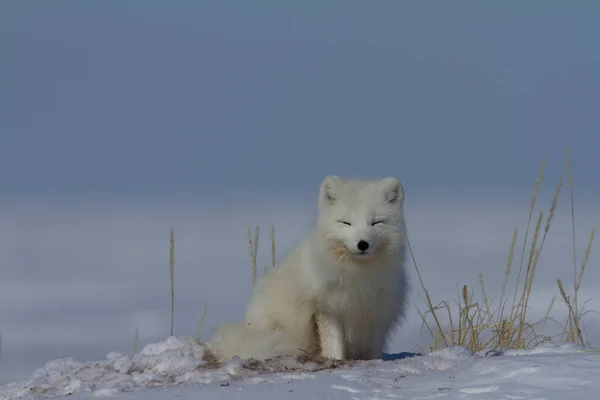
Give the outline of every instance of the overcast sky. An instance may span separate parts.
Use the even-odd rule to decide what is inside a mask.
[[[492,191],[531,186],[542,156],[549,156],[549,171],[556,176],[564,170],[564,150],[571,147],[578,185],[587,189],[600,188],[600,72],[600,3],[595,1],[429,2],[385,1],[290,2],[276,1],[101,1],[3,1],[0,6],[0,191],[15,196],[103,193],[124,196],[199,192],[219,198],[235,188],[266,193],[312,192],[326,174],[371,177],[396,174],[411,190],[458,187]]]

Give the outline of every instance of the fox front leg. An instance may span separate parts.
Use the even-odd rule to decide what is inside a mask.
[[[347,358],[343,326],[341,322],[331,314],[317,313],[316,318],[316,323],[320,341],[321,351],[321,355],[328,358],[343,360]]]

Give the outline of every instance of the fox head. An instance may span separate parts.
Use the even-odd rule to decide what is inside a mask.
[[[323,180],[319,192],[319,207],[318,227],[321,239],[327,250],[341,261],[353,261],[359,263],[367,262],[373,258],[404,250],[405,230],[403,213],[404,191],[400,182],[395,177],[389,177],[377,180],[345,180],[335,176],[328,176]]]

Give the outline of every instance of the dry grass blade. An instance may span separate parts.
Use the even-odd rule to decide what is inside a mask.
[[[443,330],[440,322],[436,312],[436,308],[434,307],[430,296],[428,291],[425,286],[417,263],[413,253],[412,248],[410,241],[407,235],[407,246],[412,260],[414,265],[422,288],[425,294],[426,299],[426,303],[428,310],[432,315],[436,324],[437,331],[441,336],[443,338],[446,345],[448,344],[446,336]]]
[[[256,227],[254,233],[254,237],[253,239],[251,233],[249,225],[246,230],[249,249],[249,254],[251,259],[252,271],[252,283],[255,287],[257,276],[257,256],[259,233],[259,226]]]
[[[585,306],[580,306],[579,297],[579,293],[583,277],[590,255],[595,233],[594,227],[591,231],[581,264],[578,269],[576,254],[576,234],[573,180],[570,154],[567,150],[567,168],[570,194],[572,250],[573,276],[573,293],[569,297],[565,287],[559,278],[557,282],[562,297],[568,310],[567,324],[563,325],[565,339],[582,345],[586,345],[583,336],[584,326],[582,318],[587,313]]]
[[[537,176],[534,188],[534,191],[531,199],[528,220],[526,228],[521,256],[513,298],[511,309],[510,320],[513,320],[513,311],[518,309],[516,302],[517,295],[521,277],[525,255],[529,234],[532,219],[536,201],[538,196],[542,178],[545,167],[546,162],[546,158],[544,157]]]
[[[487,294],[485,290],[485,287],[483,279],[483,275],[480,273],[479,272],[478,277],[479,283],[483,298],[484,302],[484,306],[487,311],[491,310],[490,309],[490,305]]]
[[[271,267],[274,268],[275,268],[276,262],[276,256],[275,237],[275,229],[273,225],[271,227],[271,233],[270,237],[271,245],[271,257],[272,263]]]
[[[549,306],[544,316],[543,321],[541,328],[541,330],[545,330],[544,329],[548,320],[550,320],[550,314],[552,310],[555,303],[556,297],[557,296],[553,296]]]
[[[578,275],[575,288],[578,293],[583,277],[589,258],[591,251],[595,234],[595,228],[592,228],[588,241],[584,255],[580,269],[579,275]]]
[[[138,327],[136,327],[134,335],[133,349],[133,353],[134,355],[138,353],[139,343],[139,331]]]
[[[197,335],[200,340],[202,339],[203,327],[205,320],[209,304],[207,303],[204,308],[203,313],[200,320],[198,327],[198,331]]]
[[[526,278],[526,293],[522,301],[521,328],[519,331],[520,334],[518,339],[521,340],[523,332],[523,325],[525,321],[525,317],[528,306],[536,270],[537,268],[539,257],[546,241],[547,234],[549,230],[555,213],[563,182],[562,176],[557,186],[551,205],[544,229],[544,231],[539,248],[538,248],[532,253],[533,259],[530,272],[528,267],[528,274]],[[534,245],[537,240],[541,223],[542,213],[540,213],[540,218],[538,222],[534,236]]]
[[[436,335],[431,327],[427,321],[426,315],[417,307],[416,306],[417,311],[419,314],[421,318],[422,322],[421,327],[421,331],[424,325],[428,330],[432,338],[434,338],[437,336]]]
[[[507,262],[505,269],[505,275],[499,303],[500,310],[499,315],[499,319],[500,323],[504,323],[504,298],[509,277],[514,257],[514,251],[516,246],[516,242],[518,235],[518,227],[515,227],[512,238],[511,243],[509,250],[509,254]]]
[[[170,281],[171,287],[170,285],[171,291],[171,315],[170,332],[170,336],[173,336],[174,332],[174,320],[175,298],[175,284],[174,280],[175,260],[175,244],[174,231],[171,227],[170,234]]]
[[[570,152],[568,149],[566,154],[567,160],[567,168],[569,185],[570,197],[571,215],[572,237],[572,252],[573,272],[574,282],[577,282],[577,272],[576,249],[576,232],[575,223],[574,200],[574,194],[573,183],[572,170],[570,156]]]
[[[536,247],[540,231],[543,218],[543,212],[540,212],[536,225],[532,241],[530,247],[529,256],[523,289],[518,305],[518,310],[519,324],[517,330],[517,346],[522,348],[522,343],[525,325],[526,313],[527,294],[529,293],[529,288],[532,283],[533,269],[535,268],[534,259],[535,259]]]

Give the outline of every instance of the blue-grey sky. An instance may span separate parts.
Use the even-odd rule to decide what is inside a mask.
[[[297,1],[16,1],[0,3],[0,190],[16,195],[107,192],[128,195],[174,191],[224,193],[238,187],[259,191],[314,190],[324,175],[369,176],[396,175],[410,188],[460,187],[511,188],[531,185],[543,155],[549,157],[548,170],[556,175],[563,172],[565,148],[571,148],[578,185],[600,189],[600,45],[600,2],[533,1],[519,2]]]

